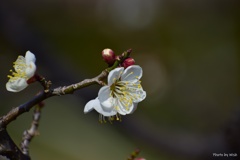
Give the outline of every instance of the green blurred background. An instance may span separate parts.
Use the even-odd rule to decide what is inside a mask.
[[[143,89],[147,91],[147,98],[139,104],[138,108],[134,114],[122,117],[123,121],[104,124],[98,123],[98,115],[95,111],[85,115],[83,111],[84,106],[87,101],[96,97],[100,86],[92,86],[77,92],[73,95],[51,98],[45,101],[46,105],[43,111],[39,129],[41,135],[34,138],[30,145],[30,154],[33,160],[124,160],[136,147],[141,150],[140,156],[148,160],[203,159],[212,159],[212,153],[218,151],[219,144],[225,144],[224,138],[226,128],[236,116],[240,106],[239,98],[240,94],[240,54],[239,35],[240,19],[239,0],[199,0],[195,1],[179,0],[110,0],[92,0],[88,1],[78,0],[50,0],[33,1],[3,0],[0,5],[0,73],[1,115],[7,113],[11,108],[23,103],[32,98],[42,88],[36,83],[19,93],[10,93],[6,91],[5,86],[9,72],[18,55],[24,55],[28,49],[35,54],[37,58],[38,72],[53,82],[53,87],[71,84],[98,75],[106,66],[101,57],[101,51],[105,48],[112,48],[118,55],[129,48],[133,49],[132,56],[143,69],[144,73],[142,80]],[[23,115],[9,125],[8,131],[18,145],[21,140],[22,132],[30,126],[32,112]]]

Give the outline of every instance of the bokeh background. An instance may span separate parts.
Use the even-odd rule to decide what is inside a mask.
[[[122,117],[122,122],[118,122],[103,124],[98,123],[98,115],[95,111],[85,115],[83,111],[84,106],[87,101],[96,97],[100,86],[92,86],[78,91],[72,95],[51,98],[45,101],[46,105],[43,111],[39,129],[40,136],[35,137],[30,145],[30,154],[33,160],[120,160],[127,159],[130,153],[138,147],[141,151],[140,156],[150,160],[158,160],[213,159],[212,154],[227,151],[227,153],[236,153],[239,146],[239,125],[240,91],[240,44],[239,28],[240,24],[240,3],[236,0],[199,0],[195,1],[181,0],[110,0],[93,0],[89,1],[77,0],[42,0],[24,1],[13,0],[0,2],[0,84],[1,103],[0,114],[2,115],[8,112],[11,108],[23,103],[32,98],[42,88],[36,83],[19,93],[10,93],[6,91],[5,86],[9,72],[18,55],[24,55],[28,49],[35,54],[37,58],[38,72],[53,82],[53,87],[71,84],[98,75],[106,66],[101,57],[101,51],[105,48],[112,48],[117,55],[130,48],[133,49],[132,56],[143,69],[144,73],[142,80],[143,89],[147,91],[147,98],[139,104],[138,108],[134,114]],[[9,125],[8,131],[18,145],[21,141],[22,132],[30,126],[32,112],[23,115]]]

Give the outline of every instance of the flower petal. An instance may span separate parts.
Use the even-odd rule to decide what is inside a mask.
[[[100,102],[103,109],[103,110],[108,111],[115,109],[114,108],[114,98],[110,97],[105,101],[101,102]]]
[[[111,94],[110,87],[108,86],[104,86],[99,90],[98,95],[98,97],[101,104],[105,102],[105,101],[109,101],[108,100],[110,97],[110,92]],[[105,104],[108,105],[107,103]]]
[[[21,91],[27,87],[28,85],[25,79],[23,78],[19,78],[15,80],[11,80],[6,83],[6,89],[9,91],[13,92],[17,92]]]
[[[127,104],[123,101],[118,99],[118,101],[119,111],[118,109],[119,114],[124,115],[128,114],[132,111],[133,105],[133,103],[128,103],[128,105],[125,105]]]
[[[137,108],[138,103],[133,103],[133,106],[131,112],[128,114],[132,114]]]
[[[84,112],[85,114],[93,110],[95,108],[93,107],[99,104],[99,100],[97,98],[93,100],[91,100],[86,104],[84,108]]]
[[[116,111],[121,115],[126,115],[126,111],[125,113],[124,111],[120,109]]]
[[[146,91],[143,90],[143,89],[139,89],[141,90],[138,90],[136,94],[138,94],[139,95],[138,100],[135,100],[134,103],[137,103],[143,101],[146,97]]]
[[[131,81],[137,79],[139,80],[142,76],[142,68],[140,66],[136,65],[131,65],[133,66],[130,66],[124,70],[123,75],[122,73],[121,80],[124,81]]]
[[[36,66],[34,62],[30,62],[27,67],[25,71],[26,75],[28,79],[32,77],[33,76],[34,76],[36,70]]]
[[[26,64],[29,64],[31,62],[35,63],[36,59],[35,55],[31,52],[29,51],[27,51],[25,55]]]
[[[138,103],[145,99],[146,97],[146,92],[143,90],[141,85],[140,84],[136,86],[138,87],[136,88],[132,88],[134,87],[130,88],[130,86],[127,91],[131,97],[134,103]]]
[[[91,104],[88,105],[91,105],[89,108],[93,106],[94,109],[99,113],[106,117],[112,116],[117,114],[118,113],[114,110],[107,110],[109,111],[103,110],[102,105],[101,106],[98,96],[95,100],[91,100],[94,102],[89,101],[91,102],[87,102]]]
[[[126,115],[125,109],[123,109],[122,104],[121,105],[119,101],[117,101],[117,112],[121,115]]]
[[[99,100],[102,102],[106,100],[110,97],[110,87],[108,86],[104,86],[102,87],[101,87],[98,93]]]
[[[123,67],[119,67],[117,68],[113,69],[115,70],[110,71],[109,75],[108,76],[108,86],[111,86],[115,81],[119,79],[123,72],[124,68]]]
[[[102,107],[97,106],[93,108],[99,113],[106,117],[113,116],[117,114],[117,111],[115,110],[106,111],[101,108]],[[100,104],[100,103],[99,102],[99,104]]]

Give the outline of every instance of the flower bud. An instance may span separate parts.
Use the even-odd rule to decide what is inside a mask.
[[[129,57],[130,58],[125,59],[122,63],[121,65],[125,68],[129,67],[130,66],[135,64],[135,60],[133,58]]]
[[[115,52],[114,54],[113,50],[106,48],[108,49],[104,49],[102,52],[102,55],[103,59],[107,64],[112,65],[113,65],[113,64],[115,61]]]

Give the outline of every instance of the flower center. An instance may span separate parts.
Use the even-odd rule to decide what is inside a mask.
[[[113,83],[110,87],[110,95],[114,98],[118,98],[118,96],[123,95],[124,95],[124,91],[126,90],[126,87],[122,84],[118,82],[122,82],[118,80],[116,80],[115,83]]]
[[[14,63],[13,64],[13,68],[15,69],[15,73],[12,69],[11,71],[10,69],[11,75],[6,76],[11,80],[9,81],[14,81],[20,78],[28,79],[27,78],[27,76],[25,71],[27,67],[26,63],[25,62],[25,58],[21,56],[20,55]]]
[[[117,101],[115,101],[115,109],[118,110],[119,110],[119,105],[123,106],[127,111],[129,110],[132,105],[132,103],[135,101],[139,101],[137,100],[141,98],[142,85],[141,87],[140,82],[139,80],[135,81],[124,81],[116,80],[110,87],[110,96],[117,99]]]

